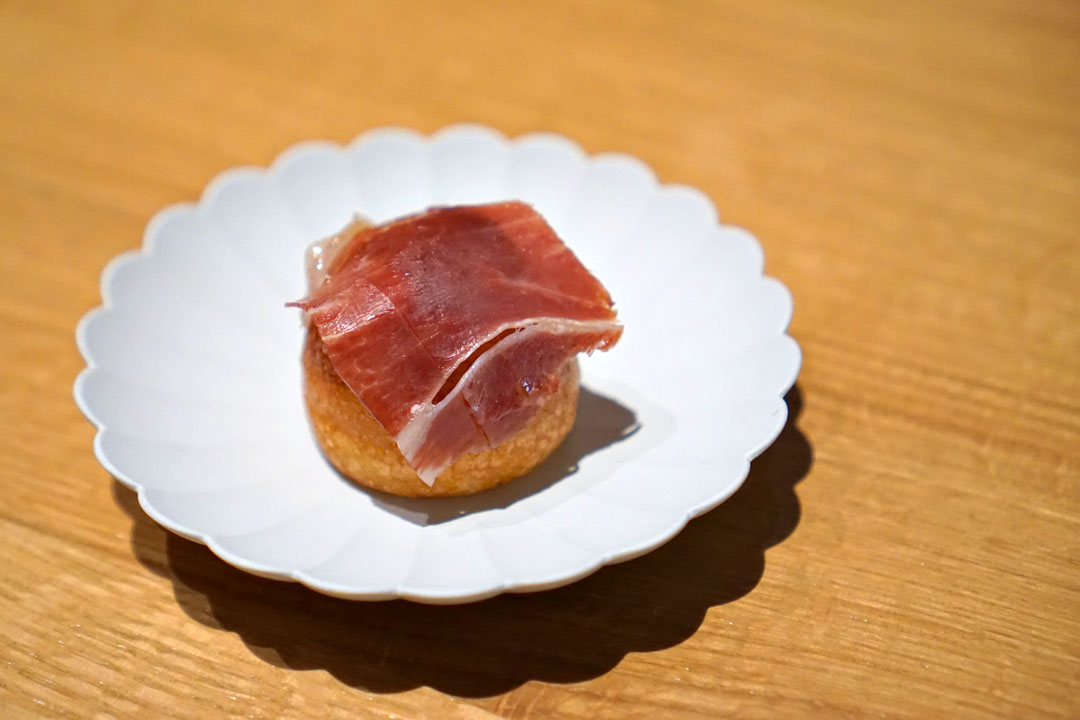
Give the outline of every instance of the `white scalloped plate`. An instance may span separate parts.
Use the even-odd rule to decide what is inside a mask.
[[[784,397],[801,365],[799,347],[786,333],[792,302],[783,284],[762,275],[763,251],[749,232],[720,224],[711,201],[695,189],[659,184],[647,165],[624,154],[585,155],[572,141],[547,133],[509,139],[480,126],[453,126],[428,137],[396,127],[367,132],[347,146],[304,142],[281,155],[269,169],[233,169],[213,180],[199,202],[163,210],[147,226],[143,249],[114,258],[102,274],[103,305],[82,318],[75,335],[88,366],[74,383],[75,402],[96,427],[95,453],[106,470],[137,492],[143,509],[161,525],[210,549],[230,564],[258,575],[300,582],[323,593],[354,599],[404,598],[437,604],[474,601],[504,592],[554,588],[655,548],[674,536],[689,519],[718,505],[740,486],[752,460],[774,440],[786,421]],[[404,501],[358,489],[332,470],[313,442],[302,403],[299,356],[303,332],[299,313],[282,305],[304,294],[302,251],[309,242],[337,230],[357,211],[380,223],[433,205],[487,202],[518,198],[533,204],[613,295],[627,331],[616,349],[583,360],[583,393],[578,420],[568,441],[536,472],[494,491],[459,500]]]

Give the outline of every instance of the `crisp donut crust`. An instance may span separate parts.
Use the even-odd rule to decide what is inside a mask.
[[[303,355],[306,405],[315,436],[324,454],[337,469],[358,484],[396,495],[410,497],[431,497],[467,495],[491,488],[527,473],[551,454],[569,433],[576,416],[579,374],[576,358],[571,358],[562,369],[560,388],[517,436],[493,449],[464,455],[442,472],[431,487],[424,483],[404,459],[394,440],[334,370],[320,337],[314,328],[309,328]]]

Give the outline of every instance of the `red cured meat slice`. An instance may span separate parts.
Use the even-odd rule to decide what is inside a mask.
[[[453,435],[447,431],[451,417],[459,417],[460,408],[465,407],[486,443],[468,447],[465,451],[497,446],[515,436],[542,407],[545,401],[559,389],[560,370],[568,359],[580,352],[609,346],[618,339],[622,329],[609,321],[587,322],[544,319],[518,329],[480,356],[446,397],[419,412],[397,439],[403,454],[416,468],[443,468],[461,455],[453,453],[466,434]]]
[[[407,460],[427,483],[463,453],[498,445],[523,428],[557,385],[559,368],[575,353],[613,346],[621,334],[609,295],[533,209],[519,201],[484,206],[439,208],[385,225],[360,231],[335,260],[327,283],[296,305],[305,309],[321,336],[335,370],[397,442]]]

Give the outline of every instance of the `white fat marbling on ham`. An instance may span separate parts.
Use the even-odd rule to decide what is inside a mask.
[[[311,243],[305,251],[305,267],[309,293],[313,293],[325,284],[329,277],[330,269],[339,255],[360,232],[372,226],[370,222],[358,214],[354,214],[353,220],[341,230],[333,235]]]

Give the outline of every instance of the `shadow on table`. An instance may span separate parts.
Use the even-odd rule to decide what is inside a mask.
[[[530,680],[561,683],[588,681],[609,671],[628,653],[658,650],[676,645],[695,633],[710,608],[741,598],[752,590],[763,575],[765,550],[786,539],[798,524],[801,509],[793,488],[812,466],[812,447],[795,425],[803,401],[797,387],[788,394],[789,422],[775,443],[755,461],[743,487],[720,507],[693,521],[668,544],[640,558],[606,568],[568,587],[533,594],[505,595],[469,605],[430,606],[401,601],[370,603],[333,599],[295,584],[257,578],[227,565],[204,547],[164,531],[143,513],[133,492],[114,482],[115,499],[133,520],[131,545],[141,564],[171,582],[180,607],[203,625],[237,633],[255,655],[272,664],[292,669],[325,669],[346,684],[374,692],[396,692],[424,685],[457,696],[480,697],[505,693]]]

